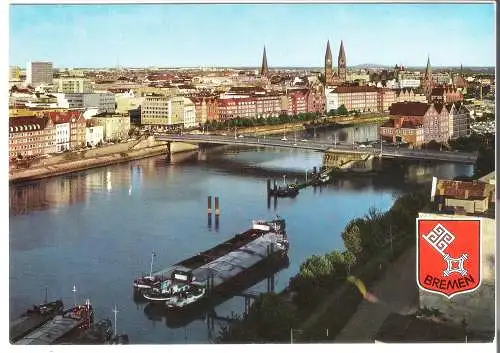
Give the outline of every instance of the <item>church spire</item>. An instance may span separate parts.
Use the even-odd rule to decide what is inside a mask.
[[[327,44],[327,46],[325,54],[325,64],[326,66],[329,60],[330,64],[331,66],[332,58],[332,54],[330,46],[330,43],[328,39]]]
[[[339,60],[342,59],[343,59],[345,63],[346,60],[346,57],[344,48],[342,39],[341,42],[339,52]]]
[[[427,64],[425,74],[425,78],[429,80],[431,79],[432,71],[430,61],[430,56],[428,56]]]
[[[261,76],[267,76],[269,72],[267,61],[266,49],[264,45],[262,63],[261,70],[260,72]]]
[[[341,41],[338,58],[338,72],[339,78],[341,82],[345,82],[347,79],[346,60],[346,56],[344,48],[343,42],[341,39]]]

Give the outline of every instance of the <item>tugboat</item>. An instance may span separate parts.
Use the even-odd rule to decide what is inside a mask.
[[[156,254],[152,251],[150,269],[149,275],[143,276],[134,280],[133,285],[135,291],[141,292],[145,290],[148,290],[164,281],[169,279],[165,277],[160,275],[161,276],[153,276],[152,273],[153,265]]]

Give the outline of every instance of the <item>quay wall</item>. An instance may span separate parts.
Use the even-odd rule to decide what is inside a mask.
[[[117,144],[85,151],[83,152],[76,152],[63,154],[33,163],[28,169],[12,169],[9,174],[9,181],[14,183],[35,180],[90,169],[143,158],[160,155],[166,153],[166,145],[165,143],[148,140],[141,149],[135,140],[129,143]],[[171,154],[182,152],[197,150],[198,146],[180,142],[171,143]],[[135,143],[137,147],[133,147]]]

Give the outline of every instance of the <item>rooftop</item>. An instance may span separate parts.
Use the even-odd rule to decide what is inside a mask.
[[[427,103],[415,102],[400,102],[398,103],[393,103],[389,108],[390,115],[414,116],[424,116],[428,110],[431,105]]]

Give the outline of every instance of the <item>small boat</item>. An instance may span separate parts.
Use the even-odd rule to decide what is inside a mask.
[[[299,190],[295,184],[289,184],[284,186],[280,186],[275,189],[270,189],[269,192],[269,196],[284,197],[295,197],[299,194]]]
[[[195,285],[191,285],[187,290],[177,293],[172,296],[166,301],[166,305],[168,309],[180,309],[184,308],[189,305],[197,302],[204,297],[205,293],[205,288],[200,286]]]
[[[173,296],[179,293],[185,292],[189,290],[190,285],[185,283],[175,283],[169,279],[168,280],[161,282],[159,286],[158,285],[154,286],[143,294],[144,298],[152,302],[164,302],[169,300]]]
[[[143,276],[134,280],[133,285],[134,289],[138,291],[141,291],[150,289],[155,286],[168,279],[168,278],[160,275],[158,276],[153,276],[152,273],[153,265],[156,254],[152,251],[150,269],[149,275]]]

